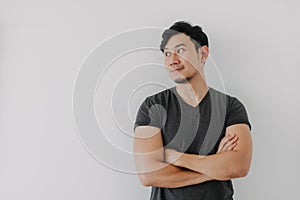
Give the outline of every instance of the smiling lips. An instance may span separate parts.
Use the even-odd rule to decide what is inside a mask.
[[[170,71],[172,72],[177,72],[183,69],[185,67],[177,67],[179,68],[175,68]]]

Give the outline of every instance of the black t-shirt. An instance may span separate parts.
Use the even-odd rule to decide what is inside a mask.
[[[207,93],[198,105],[194,107],[186,103],[178,94],[175,87],[173,87],[146,98],[141,105],[138,111],[135,124],[134,129],[138,126],[152,126],[160,128],[162,133],[164,148],[172,148],[178,151],[192,154],[207,155],[216,154],[221,139],[225,136],[226,127],[234,124],[243,123],[248,124],[251,130],[251,125],[249,121],[245,107],[237,98],[225,94],[210,87]],[[151,200],[215,200],[228,200],[232,199],[233,193],[232,180],[222,181],[213,180],[202,183],[178,188],[168,188],[152,187],[151,196]]]

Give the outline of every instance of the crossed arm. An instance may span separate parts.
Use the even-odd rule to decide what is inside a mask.
[[[136,166],[139,173],[139,178],[143,185],[160,187],[173,188],[196,184],[215,179],[218,180],[225,180],[245,176],[248,172],[251,160],[252,145],[250,131],[247,125],[243,124],[239,124],[228,127],[226,130],[226,135],[221,142],[217,154],[206,156],[202,156],[178,152],[172,149],[168,149],[164,150],[160,128],[146,126],[136,127],[134,144],[135,160]]]
[[[183,167],[205,174],[213,179],[220,180],[227,180],[229,179],[243,177],[247,175],[249,170],[251,161],[252,153],[252,144],[250,132],[248,125],[244,124],[238,124],[227,127],[226,134],[236,134],[238,138],[236,145],[233,150],[229,151],[224,151],[213,155],[207,156],[202,156],[191,154],[187,154],[176,151],[172,149],[167,149],[165,153],[166,155],[166,162],[174,165],[179,167]]]
[[[211,178],[201,173],[185,169],[179,167],[165,162],[164,159],[164,152],[162,138],[160,129],[154,127],[142,126],[136,128],[135,134],[134,147],[135,157],[135,161],[141,183],[146,186],[153,186],[160,187],[173,188],[185,186],[200,183],[209,180]]]

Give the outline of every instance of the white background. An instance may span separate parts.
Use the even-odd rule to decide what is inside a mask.
[[[0,0],[0,7],[0,199],[7,200],[87,199],[91,200],[102,199],[148,199],[149,189],[140,185],[137,176],[118,172],[103,166],[89,155],[79,141],[73,120],[72,103],[73,86],[80,65],[93,48],[111,36],[130,29],[144,27],[169,27],[173,22],[183,19],[202,26],[209,36],[211,56],[218,65],[228,92],[241,99],[246,105],[253,128],[252,133],[254,145],[254,151],[252,167],[248,177],[234,181],[236,199],[253,200],[294,199],[298,197],[300,171],[299,155],[300,150],[299,139],[300,85],[298,80],[300,63],[299,51],[300,47],[300,29],[297,21],[300,17],[298,1],[235,1],[231,0],[219,1],[89,1],[78,0],[74,1]]]

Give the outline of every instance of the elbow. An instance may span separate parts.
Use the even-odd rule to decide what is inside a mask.
[[[219,176],[213,177],[217,180],[221,180],[221,181],[233,179],[238,178],[242,178],[247,176],[249,171],[249,167],[247,166],[236,166],[234,167],[230,167],[223,170],[226,170],[219,174]]]
[[[152,182],[153,182],[151,178],[151,177],[152,176],[147,173],[143,173],[138,175],[139,177],[139,179],[142,185],[148,187],[153,185]]]
[[[237,175],[239,176],[237,177],[243,178],[241,177],[246,177],[247,176],[249,172],[249,168],[247,167],[243,167],[245,168],[242,168],[239,170]]]
[[[252,160],[247,160],[249,161],[245,161],[243,165],[240,166],[239,172],[238,174],[240,178],[245,177],[248,175],[250,169],[251,161]]]
[[[231,178],[242,178],[247,176],[249,172],[249,168],[251,167],[248,166],[241,166],[237,168],[234,170],[233,177]]]

